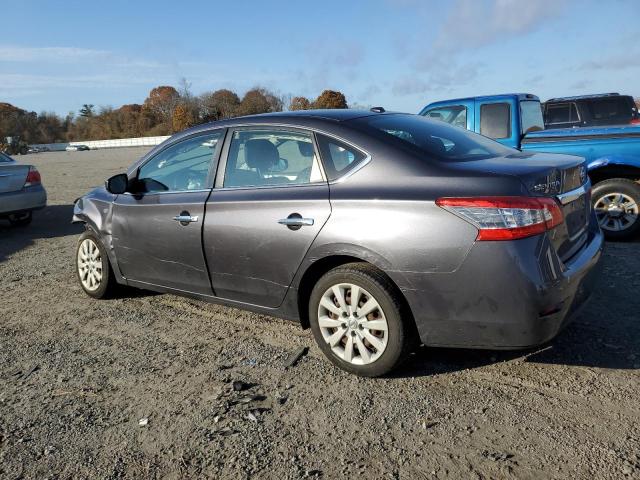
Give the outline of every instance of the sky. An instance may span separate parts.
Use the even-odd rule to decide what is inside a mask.
[[[262,0],[200,1],[128,0],[90,1],[0,0],[4,20],[0,37],[0,100],[32,111],[76,112],[85,103],[108,107],[142,102],[155,85],[178,85],[184,77],[195,94],[227,87],[241,94],[254,86],[263,86],[279,93],[314,98],[325,88],[344,92],[350,105],[382,106],[389,110],[417,112],[429,102],[455,97],[514,92],[534,93],[542,98],[615,91],[640,97],[640,0]]]

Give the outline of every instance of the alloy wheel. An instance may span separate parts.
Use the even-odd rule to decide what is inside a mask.
[[[636,202],[629,196],[623,193],[616,193],[614,192],[605,194],[596,200],[594,207],[599,224],[602,229],[613,232],[617,232],[625,230],[632,226],[638,220],[639,208]]]
[[[77,266],[80,279],[84,288],[90,291],[94,291],[98,289],[102,281],[102,259],[99,247],[92,239],[86,237],[82,242],[78,250],[77,259]]]
[[[357,285],[350,283],[339,283],[327,289],[321,298],[318,308],[318,322],[323,338],[337,357],[354,365],[363,365],[375,362],[384,352],[388,342],[388,324],[382,308],[376,299],[369,292]]]

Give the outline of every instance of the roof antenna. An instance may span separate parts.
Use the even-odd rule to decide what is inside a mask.
[[[369,110],[372,112],[377,113],[385,113],[386,110],[383,107],[379,106],[377,107],[373,107]]]

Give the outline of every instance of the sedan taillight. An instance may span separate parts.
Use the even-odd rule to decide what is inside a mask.
[[[24,187],[28,187],[38,185],[41,183],[41,177],[39,172],[34,166],[30,166],[25,182]]]
[[[509,197],[441,198],[437,200],[435,204],[457,215],[475,226],[479,231],[477,239],[481,241],[494,240],[510,240],[523,238],[539,234],[551,229],[560,224],[565,220],[559,205],[554,199],[546,197]]]

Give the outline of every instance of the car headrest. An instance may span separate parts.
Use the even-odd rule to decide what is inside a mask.
[[[311,157],[314,155],[314,151],[313,144],[309,142],[298,141],[297,143],[299,151],[301,155],[307,157]]]
[[[245,144],[245,158],[247,165],[251,168],[255,168],[259,170],[268,170],[274,167],[278,163],[279,157],[278,151],[274,144],[265,139],[254,139],[252,140],[248,140]]]

